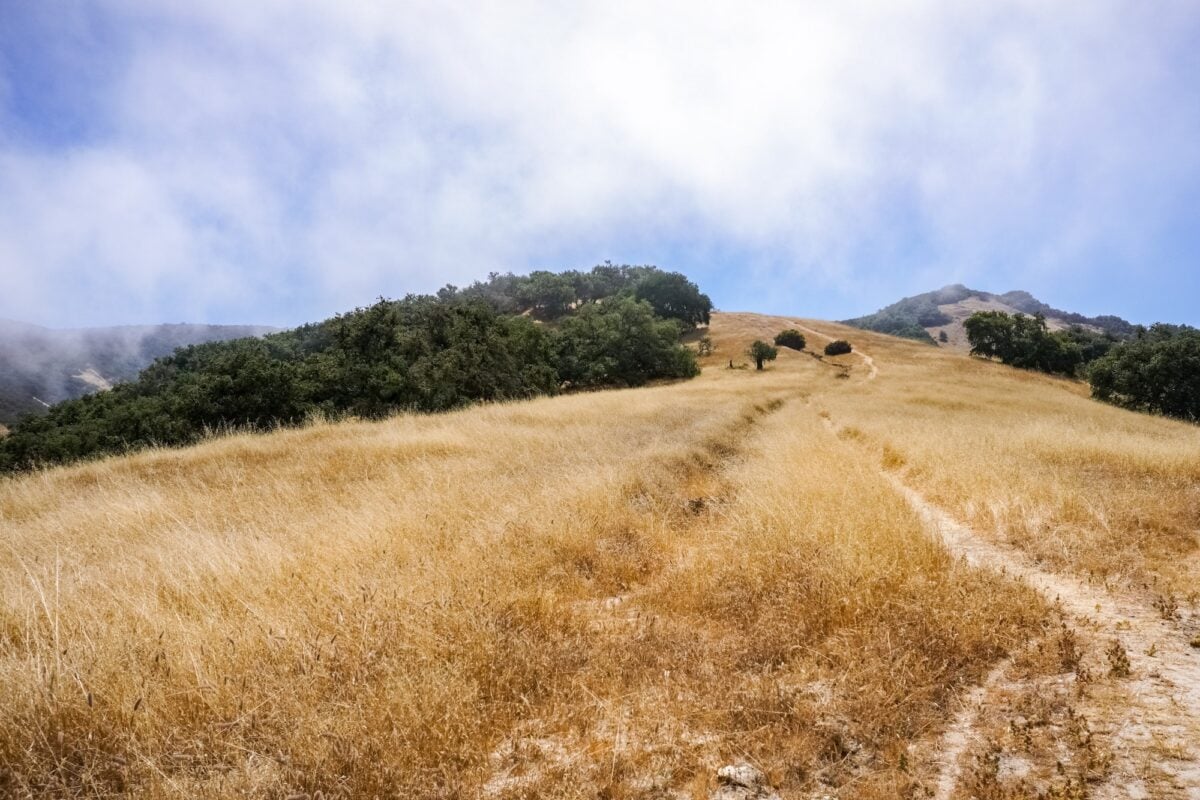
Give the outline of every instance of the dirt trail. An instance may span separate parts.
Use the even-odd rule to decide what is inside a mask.
[[[1110,640],[1118,642],[1128,658],[1131,674],[1123,683],[1131,701],[1126,707],[1104,709],[1106,718],[1100,720],[1109,731],[1118,760],[1110,783],[1098,792],[1097,797],[1172,796],[1140,793],[1139,768],[1151,763],[1176,792],[1173,796],[1200,800],[1200,653],[1190,647],[1182,632],[1154,609],[1130,597],[1118,595],[1034,565],[1022,553],[984,539],[890,474],[886,477],[951,551],[974,566],[1002,571],[1023,581]],[[956,761],[970,743],[970,719],[961,717],[947,734],[943,762]],[[945,763],[936,798],[950,798],[958,772],[957,765]],[[994,671],[972,694],[979,694],[973,705],[969,697],[967,707],[977,709],[989,684],[1001,676]]]
[[[857,348],[852,351],[854,355],[859,356],[868,368],[868,373],[867,380],[873,380],[878,377],[879,371],[874,360],[870,355]],[[797,323],[793,323],[802,331],[814,335],[827,341],[833,341],[834,337],[830,336],[810,327]]]
[[[880,471],[945,546],[972,566],[1003,572],[1026,583],[1099,635],[1117,644],[1128,660],[1129,674],[1122,683],[1130,701],[1122,706],[1096,709],[1096,721],[1103,727],[1116,758],[1110,778],[1092,796],[1099,798],[1152,798],[1167,797],[1200,800],[1200,651],[1190,645],[1184,632],[1153,607],[1130,596],[1119,595],[1068,576],[1043,569],[1018,550],[991,542],[957,520],[891,473]],[[963,706],[943,736],[936,762],[939,772],[933,800],[951,800],[961,772],[961,759],[977,739],[976,721],[989,692],[1003,680],[1017,653],[1002,661],[963,700]],[[824,412],[821,421],[835,435],[838,428]],[[1156,785],[1147,787],[1142,778],[1147,775]]]

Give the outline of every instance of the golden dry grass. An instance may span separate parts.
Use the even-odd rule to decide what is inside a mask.
[[[1164,418],[1132,413],[1089,400],[1087,385],[959,356],[927,346],[859,331],[852,336],[887,366],[885,375],[871,384],[841,387],[822,398],[822,406],[870,439],[889,468],[901,471],[906,481],[978,528],[1030,552],[1053,567],[1124,584],[1195,606],[1200,596],[1200,427]],[[830,334],[845,335],[853,330],[828,323],[813,323]]]
[[[1058,640],[1060,620],[1029,588],[951,559],[880,473],[881,460],[955,510],[1072,569],[1091,569],[1090,560],[1169,586],[1191,573],[1184,538],[1193,429],[1093,405],[1068,385],[853,331],[879,364],[875,381],[858,355],[821,360],[785,349],[767,372],[723,369],[754,338],[770,337],[791,320],[728,313],[713,320],[716,350],[695,382],[569,397],[217,440],[187,450],[152,452],[0,482],[0,793],[13,796],[270,797],[705,797],[717,765],[752,759],[789,798],[816,791],[862,799],[917,796],[934,778],[930,756],[962,690],[1030,639]],[[1048,656],[1026,668],[1028,680],[1053,680],[1077,665]],[[847,424],[838,438],[822,425],[821,410]],[[1100,533],[1084,525],[1102,511],[1109,527]],[[1121,493],[1098,506],[1094,487]],[[1033,511],[1048,529],[1017,524]],[[1179,487],[1166,503],[1153,487]]]

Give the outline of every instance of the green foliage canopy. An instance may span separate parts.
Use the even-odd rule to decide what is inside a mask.
[[[656,314],[663,317],[676,319],[691,327],[709,323],[712,303],[708,296],[700,292],[698,286],[679,273],[654,272],[645,275],[634,286],[634,296],[649,303]]]
[[[1132,340],[1118,344],[1093,363],[1088,371],[1093,397],[1130,409],[1163,414],[1195,422],[1200,421],[1200,330],[1191,327],[1156,324]]]
[[[774,339],[774,344],[799,351],[803,351],[806,345],[806,340],[802,333],[794,329],[787,329],[776,335]]]
[[[1031,317],[1021,314],[1010,315],[999,311],[976,312],[965,321],[964,325],[972,354],[993,358],[1013,366],[1069,376],[1076,375],[1083,365],[1103,355],[1116,341],[1111,334],[1096,333],[1077,326],[1062,331],[1050,332],[1041,314]]]
[[[764,369],[764,362],[776,360],[779,351],[774,347],[763,341],[759,340],[755,340],[748,349],[748,355],[754,359],[756,364],[756,369],[760,371]]]

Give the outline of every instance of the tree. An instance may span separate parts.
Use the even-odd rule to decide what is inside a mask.
[[[1010,315],[1004,312],[988,311],[974,313],[964,324],[972,354],[997,359],[1006,364],[1027,369],[1035,369],[1053,374],[1074,375],[1085,360],[1082,344],[1087,333],[1065,331],[1049,332],[1045,319],[1041,314],[1030,317],[1023,314]]]
[[[941,343],[948,343],[949,339],[947,332],[944,330],[940,330],[938,337],[938,341]]]
[[[792,329],[787,329],[776,335],[774,339],[774,344],[799,351],[804,350],[806,343],[806,339],[798,330]]]
[[[517,285],[517,299],[539,319],[552,320],[563,316],[569,312],[577,300],[575,283],[569,275],[542,271],[536,271],[531,273],[525,281]]]
[[[689,378],[699,373],[694,352],[679,344],[680,327],[678,321],[657,318],[649,304],[627,297],[598,304],[587,305],[563,321],[557,333],[557,366],[560,379],[574,388],[604,386],[639,386],[654,378]]]
[[[1103,356],[1093,363],[1088,371],[1093,397],[1125,408],[1163,414],[1195,422],[1200,420],[1200,330],[1191,327],[1156,324],[1132,340],[1115,345]]]
[[[772,361],[776,359],[778,355],[778,350],[774,347],[761,340],[755,340],[749,348],[748,353],[755,361],[757,370],[763,371],[765,361]]]
[[[839,339],[830,342],[824,349],[824,354],[828,356],[833,356],[852,353],[852,346],[848,341]]]
[[[649,303],[656,314],[663,317],[677,319],[691,327],[709,323],[712,303],[708,296],[700,292],[698,287],[683,275],[675,272],[668,273],[655,270],[643,276],[634,286],[634,296]]]

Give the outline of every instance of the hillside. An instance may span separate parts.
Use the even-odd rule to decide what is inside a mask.
[[[1200,790],[1200,683],[1197,679],[1200,487],[1200,427],[1091,402],[1081,385],[831,323],[744,314],[712,315],[713,353],[693,381],[470,407],[459,411],[220,437],[187,449],[159,450],[0,480],[0,701],[0,795],[189,797],[704,798],[717,788],[716,768],[747,760],[786,798],[1194,797]],[[785,327],[803,330],[813,351],[833,337],[850,339],[856,352],[830,359],[784,349],[765,372],[724,366]],[[728,783],[724,797],[750,796]]]
[[[534,272],[526,276],[496,273],[463,289],[447,285],[435,295],[409,295],[399,300],[381,299],[374,304],[276,334],[184,347],[153,363],[134,379],[105,391],[58,403],[41,415],[22,419],[0,442],[0,472],[24,470],[156,446],[193,444],[215,430],[266,430],[301,424],[314,418],[379,418],[403,411],[444,412],[470,403],[504,401],[585,389],[642,385],[653,380],[691,378],[700,372],[694,354],[680,339],[708,320],[712,302],[685,276],[653,267],[604,264],[587,271]]]
[[[12,425],[22,414],[42,412],[50,405],[95,391],[109,389],[115,383],[131,380],[154,360],[170,354],[178,347],[266,334],[278,329],[262,326],[173,324],[60,330],[7,320],[0,320],[0,424]]]
[[[1135,326],[1123,319],[1113,316],[1090,317],[1054,308],[1034,298],[1030,293],[1020,290],[997,294],[982,291],[955,284],[930,292],[903,299],[872,314],[848,320],[843,323],[855,327],[939,344],[960,349],[969,349],[962,322],[977,311],[1001,311],[1006,313],[1043,314],[1051,331],[1077,325],[1110,334],[1120,339],[1126,338],[1134,332]],[[946,335],[946,342],[940,341],[943,331]]]

